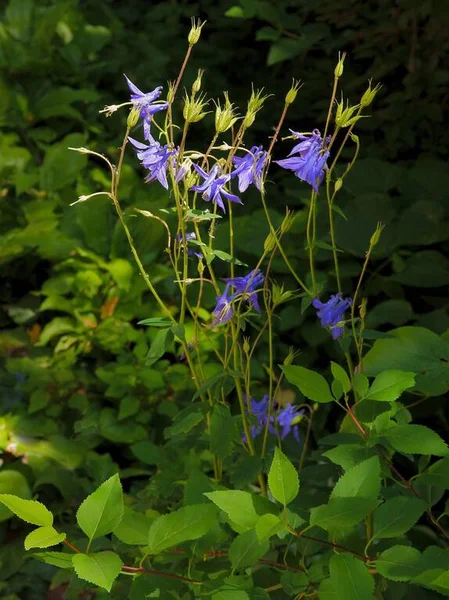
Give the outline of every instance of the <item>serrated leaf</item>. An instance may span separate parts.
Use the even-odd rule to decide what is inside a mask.
[[[449,489],[449,458],[443,458],[430,466],[428,469],[419,475],[415,482],[421,484],[441,487],[445,489]]]
[[[17,516],[25,522],[40,526],[51,526],[53,523],[53,515],[42,503],[32,500],[26,500],[10,494],[0,494],[0,501]]]
[[[437,433],[425,426],[412,424],[406,424],[393,427],[384,432],[383,435],[393,447],[397,451],[409,454],[418,454],[442,456],[446,456],[449,452],[448,446]]]
[[[351,388],[351,383],[349,377],[344,369],[338,364],[332,361],[331,362],[331,371],[334,379],[340,383],[344,392],[344,393],[348,393]]]
[[[164,318],[149,318],[141,320],[136,324],[138,325],[145,325],[151,327],[163,328],[167,328],[171,327],[172,323],[173,322],[169,320]]]
[[[249,530],[237,536],[231,544],[228,551],[228,555],[234,571],[253,565],[268,552],[270,547],[268,540],[260,541],[255,531],[253,530]]]
[[[394,581],[408,581],[419,575],[422,570],[419,565],[421,558],[421,553],[416,549],[410,546],[396,545],[382,552],[376,561],[376,569],[379,574],[388,579]]]
[[[88,555],[79,553],[73,555],[72,560],[75,571],[79,578],[99,586],[110,592],[113,583],[121,571],[122,562],[119,556],[115,552],[105,551],[106,552],[93,553]]]
[[[256,524],[255,529],[258,539],[261,541],[270,537],[283,530],[287,531],[285,522],[275,515],[271,514],[266,514],[261,516],[259,520]]]
[[[373,521],[373,537],[378,539],[381,538],[388,538],[397,537],[407,532],[418,520],[427,508],[426,504],[423,500],[412,497],[400,496],[388,500],[383,504],[374,512]]]
[[[331,531],[351,527],[365,519],[376,507],[376,501],[371,499],[363,498],[334,498],[327,504],[312,508],[311,513],[310,524],[318,526],[327,531]]]
[[[60,533],[51,526],[43,526],[33,531],[26,536],[24,543],[25,550],[28,550],[32,548],[47,548],[61,543],[66,537],[66,533]]]
[[[348,470],[337,482],[331,494],[331,500],[335,498],[366,498],[376,500],[380,492],[381,483],[380,474],[380,462],[378,456],[373,457],[361,462]]]
[[[85,534],[92,540],[112,532],[118,526],[122,519],[124,510],[122,489],[119,476],[116,474],[107,480],[94,492],[85,499],[78,509],[76,516],[78,524]]]
[[[157,518],[151,525],[148,537],[148,552],[151,554],[158,554],[166,549],[189,540],[194,540],[199,538],[206,534],[216,521],[216,510],[212,505],[204,504],[186,506],[167,515],[163,515]]]
[[[218,403],[214,405],[210,419],[210,446],[211,452],[217,456],[221,461],[230,455],[233,447],[233,441],[236,431],[235,422],[227,405]]]
[[[73,553],[63,552],[50,551],[48,552],[36,552],[32,554],[33,557],[46,563],[57,567],[61,569],[72,569],[73,565],[72,561]]]
[[[400,397],[405,390],[413,387],[415,382],[415,373],[397,370],[387,370],[379,374],[371,385],[364,399],[380,401],[391,402]]]
[[[157,362],[165,353],[173,340],[173,334],[171,327],[166,329],[162,329],[158,331],[153,340],[150,347],[145,359],[145,366],[150,366]]]
[[[307,398],[316,402],[323,403],[333,402],[334,400],[327,382],[323,377],[314,371],[300,366],[290,365],[280,365],[288,381],[299,389],[303,394]]]
[[[120,523],[113,531],[114,535],[122,542],[126,544],[143,546],[147,544],[150,525],[150,521],[146,515],[135,511],[125,506],[123,517]]]
[[[274,498],[285,506],[291,502],[297,496],[299,489],[299,480],[297,471],[289,460],[278,447],[275,447],[274,456],[268,476],[268,483],[270,491]]]
[[[231,525],[238,533],[251,529],[255,526],[261,516],[267,513],[276,514],[276,506],[266,498],[238,490],[220,491],[210,492],[203,494],[208,498],[225,513],[226,513],[232,522]]]
[[[360,560],[351,555],[342,553],[333,556],[330,561],[330,574],[337,598],[347,600],[374,600],[374,579],[368,570],[367,566]]]

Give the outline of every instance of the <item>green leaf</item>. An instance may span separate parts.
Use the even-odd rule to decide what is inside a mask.
[[[337,598],[347,600],[374,600],[374,578],[369,572],[367,566],[360,560],[351,555],[342,553],[333,556],[330,561],[330,574],[332,583],[333,583]]]
[[[397,537],[404,534],[415,524],[426,509],[426,504],[423,500],[412,497],[400,496],[388,500],[383,504],[374,512],[373,523],[373,538],[390,538]]]
[[[244,18],[245,14],[242,7],[240,6],[232,6],[225,12],[225,16],[232,18]]]
[[[421,425],[409,424],[395,426],[382,433],[393,447],[397,451],[409,454],[418,454],[442,456],[446,456],[449,452],[448,447],[439,435],[427,427]]]
[[[367,377],[362,373],[356,373],[353,380],[354,389],[357,394],[359,398],[365,397],[369,387],[369,381]]]
[[[145,366],[151,366],[161,358],[165,353],[174,338],[171,328],[159,330],[153,340],[145,360]]]
[[[47,564],[55,566],[62,569],[72,569],[73,567],[72,558],[73,554],[68,552],[62,552],[51,551],[47,552],[36,552],[32,554],[33,558],[36,558]]]
[[[9,469],[3,469],[0,473],[0,496],[4,494],[8,494],[25,498],[30,498],[32,494],[26,479],[20,472]],[[10,518],[14,514],[4,504],[0,503],[0,522]]]
[[[150,327],[165,328],[170,328],[173,322],[169,320],[164,318],[158,317],[156,318],[149,318],[142,320],[137,323],[137,325],[145,325]]]
[[[102,552],[89,554],[74,554],[72,558],[74,569],[79,578],[99,586],[110,592],[113,583],[121,571],[122,562],[119,556],[115,552],[106,551]]]
[[[347,470],[355,466],[359,463],[367,459],[372,457],[375,453],[374,449],[359,445],[353,444],[341,444],[336,447],[323,453],[323,455],[336,464],[340,466],[345,470]]]
[[[449,344],[446,340],[429,330],[419,327],[402,327],[389,332],[390,337],[387,339],[377,340],[364,358],[364,367],[367,375],[373,376],[390,369],[397,369],[416,373],[416,390],[426,395],[433,396],[440,396],[449,390]]]
[[[205,493],[205,496],[209,499],[224,512],[226,513],[231,521],[231,525],[236,532],[240,533],[246,531],[255,527],[261,516],[267,513],[276,514],[276,506],[266,498],[238,490],[227,490],[225,491],[218,491]]]
[[[217,456],[221,461],[231,454],[233,446],[233,440],[236,433],[235,423],[228,406],[223,404],[218,403],[213,406],[210,422],[210,446],[211,452]]]
[[[376,569],[379,574],[388,579],[394,581],[408,581],[414,577],[419,575],[422,570],[419,564],[421,557],[421,553],[416,549],[410,546],[396,545],[382,552],[376,561]]]
[[[53,515],[43,504],[37,501],[23,499],[11,494],[0,494],[0,502],[2,503],[17,516],[25,522],[40,526],[51,526],[53,523]]]
[[[51,397],[48,391],[44,389],[37,389],[32,392],[30,397],[28,411],[29,414],[32,414],[41,410],[47,406],[49,402]]]
[[[170,547],[174,546],[189,540],[194,540],[199,538],[206,534],[216,522],[216,509],[211,505],[202,504],[198,505],[189,505],[182,508],[167,515],[163,515],[157,518],[151,525],[148,538],[148,552],[151,554],[158,554]]]
[[[287,531],[285,522],[278,516],[271,514],[262,515],[256,524],[255,529],[258,539],[261,541],[270,537],[282,531]]]
[[[419,484],[437,486],[445,489],[449,489],[449,458],[443,458],[432,465],[425,471],[419,475],[419,477],[413,481]]]
[[[299,489],[299,480],[297,471],[289,460],[278,447],[275,447],[274,456],[268,476],[268,483],[270,491],[274,498],[285,506],[291,502],[297,496]]]
[[[365,399],[389,402],[393,401],[400,397],[405,390],[413,387],[415,382],[415,373],[397,370],[387,370],[389,371],[384,371],[377,376],[366,394]]]
[[[282,365],[281,367],[288,381],[300,390],[306,398],[316,402],[323,403],[333,402],[334,400],[327,382],[321,375],[313,371],[303,367],[291,365]]]
[[[337,482],[331,494],[331,500],[335,498],[366,498],[376,500],[380,492],[381,483],[380,474],[380,462],[378,456],[374,456],[358,464],[348,470]]]
[[[63,533],[60,533],[51,526],[43,526],[33,531],[27,535],[24,542],[25,550],[35,547],[40,548],[47,548],[58,544],[65,540],[67,534]]]
[[[78,524],[83,531],[91,540],[107,534],[113,531],[120,523],[123,517],[124,510],[122,488],[120,482],[119,476],[115,474],[107,480],[95,491],[83,501],[78,510],[76,516]]]
[[[311,513],[310,524],[318,526],[327,531],[332,531],[353,526],[362,521],[370,513],[376,508],[376,501],[368,498],[334,498],[327,504],[312,508]]]
[[[214,257],[216,257],[225,262],[242,266],[248,266],[247,264],[233,257],[229,253],[219,250],[212,250],[209,255],[207,261],[209,265],[212,261]]]
[[[120,523],[113,531],[114,535],[122,542],[126,544],[143,546],[147,544],[150,525],[150,521],[146,515],[135,511],[125,506],[123,517]]]
[[[351,387],[351,383],[349,377],[344,369],[338,364],[332,361],[331,362],[331,371],[334,378],[337,381],[341,384],[343,390],[346,394],[350,391]]]
[[[87,155],[72,151],[67,148],[72,147],[82,147],[86,141],[85,134],[74,133],[68,135],[59,143],[53,144],[46,153],[43,164],[40,168],[40,189],[50,192],[56,191],[74,182],[81,171],[87,165]]]
[[[238,590],[233,587],[230,589],[221,589],[212,594],[211,600],[251,600],[247,592],[243,590]]]
[[[239,570],[246,567],[254,565],[258,560],[268,553],[270,546],[268,540],[260,541],[255,531],[253,530],[249,530],[237,536],[231,544],[228,551],[228,555],[234,570]]]

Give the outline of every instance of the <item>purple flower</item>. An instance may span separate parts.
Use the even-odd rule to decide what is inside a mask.
[[[203,259],[203,254],[200,252],[190,248],[187,248],[187,254],[190,256],[195,256],[200,259]],[[191,240],[196,240],[196,236],[195,232],[186,233],[184,240],[185,239],[188,247],[188,242]],[[176,237],[177,241],[182,243],[183,242],[183,238],[181,234]]]
[[[246,153],[244,157],[234,157],[233,162],[236,168],[231,174],[231,178],[237,176],[239,181],[238,188],[240,192],[244,192],[253,182],[259,191],[261,186],[262,175],[267,153],[262,150],[262,146],[253,146],[250,151],[250,153]]]
[[[343,299],[341,292],[335,295],[332,295],[326,303],[320,302],[317,297],[312,301],[312,305],[317,309],[317,314],[321,321],[322,327],[331,327],[331,335],[334,340],[339,338],[343,332],[343,326],[341,322],[345,311],[351,306],[352,302],[351,298]]]
[[[260,306],[259,304],[256,290],[264,283],[264,276],[260,270],[252,270],[249,274],[244,277],[227,278],[223,281],[235,288],[235,293],[233,296],[241,295],[256,312],[260,313]]]
[[[299,410],[299,408],[288,403],[285,408],[281,410],[277,416],[276,420],[278,424],[281,428],[280,435],[282,441],[292,431],[294,437],[299,444],[300,440],[299,431],[298,425],[300,418],[299,418],[304,412],[303,410]]]
[[[149,144],[144,144],[130,137],[128,138],[131,143],[137,150],[137,156],[144,168],[148,169],[149,173],[144,181],[148,182],[158,180],[164,188],[168,189],[167,174],[170,158],[176,156],[177,150],[169,150],[167,145],[162,146],[159,142],[154,139],[148,131],[146,136]]]
[[[216,298],[217,302],[216,306],[213,312],[214,318],[211,326],[227,323],[233,316],[235,312],[231,303],[234,296],[228,297],[229,288],[230,284],[228,283],[225,288],[222,294]]]
[[[250,405],[251,409],[250,413],[256,422],[251,425],[251,435],[253,439],[265,428],[268,421],[269,397],[268,395],[264,395],[262,399],[258,402],[253,398],[250,398]],[[276,434],[276,430],[272,424],[274,422],[274,418],[271,414],[268,428],[271,433]],[[247,441],[245,433],[241,438],[244,443]]]
[[[295,146],[289,154],[286,160],[274,161],[282,167],[293,171],[298,178],[310,184],[316,193],[318,193],[318,188],[324,178],[325,171],[328,168],[326,162],[329,156],[329,151],[324,149],[324,144],[319,130],[314,129],[311,135],[307,136],[291,130],[294,137],[302,141]],[[330,140],[327,137],[326,143]]]
[[[211,201],[215,203],[221,208],[223,212],[226,212],[225,206],[223,202],[223,196],[230,201],[237,203],[242,204],[241,200],[235,195],[225,190],[224,186],[231,179],[231,175],[226,175],[222,174],[220,166],[217,164],[211,169],[210,173],[207,173],[197,165],[193,164],[194,168],[205,181],[200,185],[191,186],[191,189],[202,194],[203,199],[207,201]]]
[[[140,117],[149,121],[151,119],[152,115],[162,110],[168,109],[168,102],[162,102],[154,103],[159,97],[162,91],[162,86],[156,87],[152,92],[146,93],[143,92],[132,83],[126,75],[125,76],[128,86],[132,93],[131,96],[131,100],[136,107],[140,109]]]

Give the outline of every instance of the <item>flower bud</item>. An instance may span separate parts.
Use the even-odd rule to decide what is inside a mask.
[[[343,180],[340,178],[336,180],[334,187],[334,191],[337,192],[341,189],[343,184]]]
[[[339,59],[334,71],[334,75],[336,79],[342,76],[344,69],[344,62],[346,55],[345,51],[340,58],[340,52],[339,55]]]
[[[127,118],[127,127],[130,129],[135,126],[138,122],[140,115],[140,108],[133,106],[131,109]]]
[[[285,104],[288,105],[292,104],[295,100],[297,95],[297,93],[301,86],[299,80],[292,79],[292,85],[285,98]]]
[[[359,312],[361,320],[364,321],[366,317],[367,311],[367,299],[365,298],[363,298],[361,304],[359,308]]]
[[[381,234],[385,226],[382,222],[378,222],[375,230],[370,239],[370,249],[374,248],[378,243],[380,239]]]
[[[292,347],[290,347],[289,350],[289,352],[284,360],[283,364],[287,366],[291,365],[294,359],[296,353]]]
[[[283,234],[289,231],[292,226],[294,221],[296,217],[296,215],[294,214],[287,208],[285,217],[284,218],[281,224],[280,229],[282,234]]]
[[[274,249],[275,245],[276,244],[274,235],[270,232],[267,236],[264,243],[264,251],[266,252],[270,252]]]
[[[235,111],[229,99],[228,92],[224,92],[225,102],[223,108],[218,102],[216,106],[215,119],[215,128],[217,133],[223,133],[234,125],[238,118],[235,113]]]
[[[185,101],[183,111],[183,115],[186,122],[191,123],[197,122],[201,120],[205,117],[208,112],[203,110],[208,104],[207,100],[205,103],[205,95],[199,96],[197,100],[192,96],[190,99],[186,94]]]
[[[249,339],[246,335],[244,338],[243,347],[243,349],[246,355],[248,354],[251,348],[249,343]]]
[[[167,101],[170,105],[173,102],[174,98],[174,84],[173,82],[169,82],[168,85],[167,97]]]
[[[350,107],[348,101],[346,101],[346,108],[344,105],[343,97],[341,102],[337,102],[337,109],[335,117],[335,122],[338,127],[344,128],[348,127],[354,123],[362,117],[361,115],[353,115],[360,108],[359,104]]]
[[[371,79],[369,82],[368,88],[364,93],[361,99],[360,104],[362,108],[365,108],[370,105],[373,101],[376,95],[381,88],[382,86],[378,83],[372,90],[371,85]]]
[[[192,46],[196,44],[199,40],[201,33],[202,28],[206,22],[205,20],[202,24],[199,18],[196,22],[195,18],[192,18],[192,24],[191,29],[188,36],[188,42],[190,46]]]
[[[197,77],[193,84],[192,89],[193,94],[197,94],[200,90],[201,89],[202,77],[204,73],[204,70],[200,69],[198,71]]]
[[[253,88],[247,107],[247,112],[243,120],[243,125],[244,129],[251,127],[255,120],[255,117],[257,113],[262,107],[265,101],[269,97],[268,95],[262,96],[263,89],[262,89],[255,92]]]

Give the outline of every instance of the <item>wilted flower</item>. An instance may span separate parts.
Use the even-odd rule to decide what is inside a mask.
[[[210,173],[206,173],[202,168],[194,164],[194,168],[205,181],[200,185],[191,186],[191,190],[195,191],[201,194],[204,200],[214,202],[221,208],[223,212],[226,212],[225,206],[223,202],[223,196],[230,201],[237,203],[242,204],[241,200],[235,195],[227,191],[224,187],[227,182],[231,179],[231,175],[224,175],[221,171],[221,167],[217,164],[211,169]]]
[[[326,162],[329,156],[329,151],[323,149],[323,140],[318,129],[314,129],[311,135],[304,135],[294,131],[290,130],[293,136],[297,139],[302,140],[292,150],[289,154],[287,159],[283,159],[275,162],[282,167],[293,171],[298,178],[310,184],[316,193],[318,193],[318,188],[324,178],[325,171],[328,168]],[[327,144],[330,138],[326,139]]]
[[[140,117],[147,120],[151,119],[152,115],[160,111],[167,109],[168,105],[167,102],[155,102],[159,97],[162,91],[162,86],[158,86],[151,92],[145,93],[135,86],[126,75],[125,76],[128,86],[132,93],[131,96],[131,100],[136,107],[140,110]]]
[[[317,297],[312,301],[312,305],[317,309],[317,314],[321,321],[322,327],[331,327],[331,334],[333,339],[337,339],[343,334],[343,326],[341,322],[345,311],[351,306],[352,302],[351,298],[343,299],[341,292],[335,295],[332,295],[326,303],[320,302]]]
[[[285,408],[280,411],[277,416],[276,420],[278,424],[281,428],[280,435],[282,441],[292,431],[294,437],[298,443],[300,442],[299,429],[298,424],[301,419],[304,412],[303,410],[299,410],[299,408],[288,403]]]
[[[240,192],[245,192],[249,185],[254,183],[259,191],[261,188],[262,175],[267,153],[262,150],[262,146],[253,146],[247,154],[243,157],[234,157],[233,162],[236,168],[232,173],[230,177],[238,177],[238,188]]]
[[[240,295],[246,300],[251,307],[258,312],[260,312],[260,307],[257,296],[257,289],[264,283],[264,276],[260,270],[252,270],[247,276],[243,277],[228,278],[223,281],[235,288],[234,298]]]
[[[130,137],[128,138],[131,143],[137,150],[137,157],[141,162],[143,167],[150,171],[145,180],[147,182],[158,180],[164,188],[168,189],[167,174],[170,158],[176,156],[177,150],[170,150],[167,145],[162,146],[159,142],[154,139],[148,131],[146,137],[150,144],[142,143]]]

